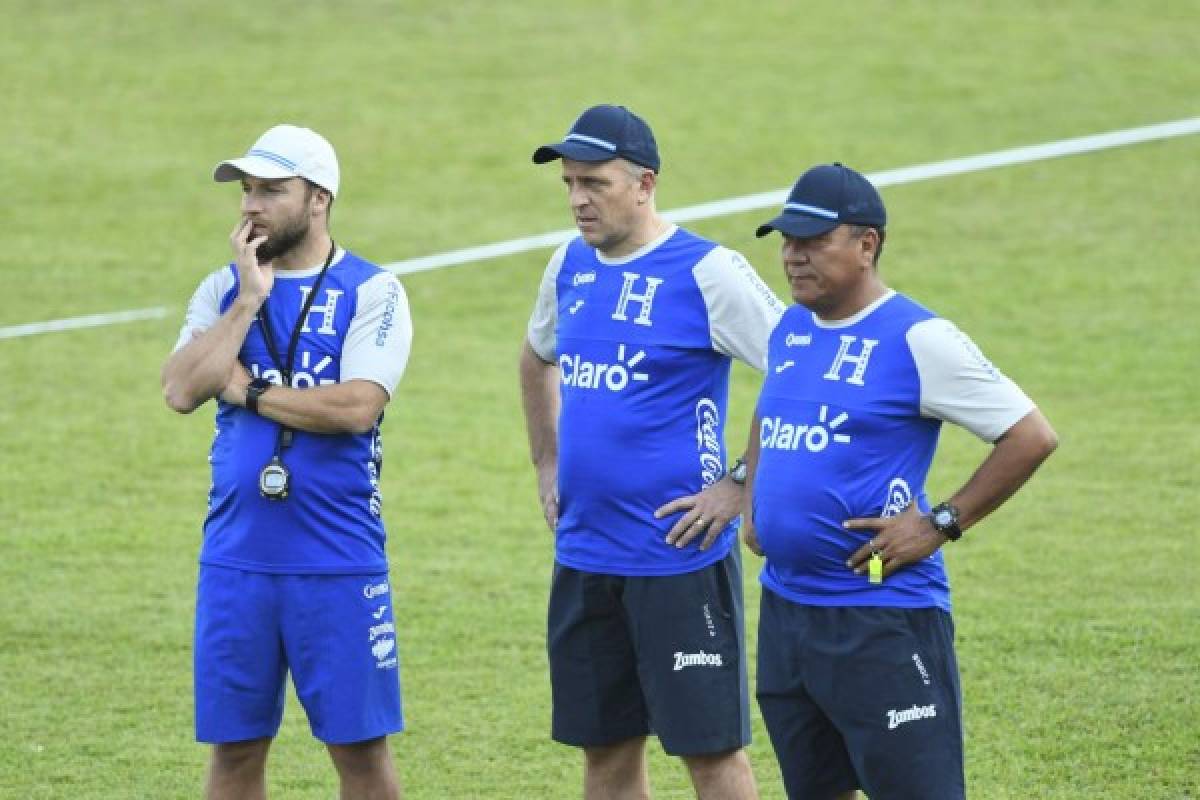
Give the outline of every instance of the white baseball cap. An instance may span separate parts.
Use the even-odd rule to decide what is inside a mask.
[[[302,177],[336,195],[339,187],[340,173],[335,151],[326,139],[311,129],[287,124],[274,126],[261,135],[244,157],[221,161],[214,170],[214,180],[220,182],[240,180],[244,175],[267,179]]]

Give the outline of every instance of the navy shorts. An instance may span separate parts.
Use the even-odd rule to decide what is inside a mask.
[[[548,644],[553,701],[552,737],[561,743],[583,747],[604,746],[635,737],[656,733],[665,751],[675,756],[716,754],[743,747],[750,742],[748,689],[744,649],[743,610],[739,552],[736,546],[726,558],[695,572],[669,576],[631,577],[586,573],[556,563],[549,603]]]
[[[195,726],[197,741],[219,743],[274,737],[283,716],[285,681],[288,671],[315,737],[329,744],[347,744],[376,738],[403,730],[398,660],[392,596],[386,575],[274,575],[201,565],[198,583],[194,655]]]
[[[758,640],[757,699],[779,763],[789,798],[825,800],[852,789],[863,789],[872,800],[962,800],[965,795],[960,685],[953,643],[953,624],[950,614],[936,608],[824,607],[795,604],[763,589]]]

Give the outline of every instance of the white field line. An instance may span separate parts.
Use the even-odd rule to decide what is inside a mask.
[[[168,307],[159,306],[147,308],[99,314],[11,326],[0,328],[0,339],[14,338],[52,332],[82,329],[150,319],[159,319],[167,316],[172,310]]]
[[[1034,162],[1200,133],[1200,116],[1165,123],[1103,133],[872,173],[866,176],[876,187],[884,187]],[[388,263],[381,266],[398,274],[409,274],[456,265],[476,262],[560,245],[578,234],[573,228]],[[153,307],[4,327],[0,327],[0,340],[57,331],[74,330],[163,317],[171,311],[168,307]],[[782,205],[789,190],[783,189],[731,198],[665,211],[663,216],[676,223],[708,219]]]

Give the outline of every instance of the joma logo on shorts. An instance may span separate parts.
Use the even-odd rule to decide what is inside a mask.
[[[387,582],[364,585],[363,594],[366,599],[373,599],[382,595],[387,594],[389,590],[389,586]]]
[[[674,652],[674,671],[680,671],[686,667],[696,666],[715,667],[719,667],[723,666],[723,662],[721,654],[717,653],[707,653],[702,650],[696,653]]]
[[[368,641],[374,641],[378,637],[387,634],[395,634],[395,628],[393,623],[388,622],[369,627],[368,634]]]
[[[898,711],[894,710],[889,710],[886,712],[888,717],[888,730],[894,730],[902,724],[912,721],[928,718],[933,718],[937,716],[935,704],[924,706],[919,706],[915,705],[908,709]]]

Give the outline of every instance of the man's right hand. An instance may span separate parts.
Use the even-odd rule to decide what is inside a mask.
[[[746,546],[755,554],[761,557],[763,554],[749,510],[748,508],[742,515],[741,533]]]
[[[253,307],[255,313],[265,300],[273,285],[273,269],[270,262],[260,264],[257,253],[258,247],[268,239],[266,235],[250,238],[253,227],[252,221],[244,217],[234,229],[230,238],[238,273],[239,291],[238,300],[242,300]]]
[[[559,503],[557,473],[557,464],[537,468],[538,491],[545,521],[550,531],[556,532],[559,514]]]

